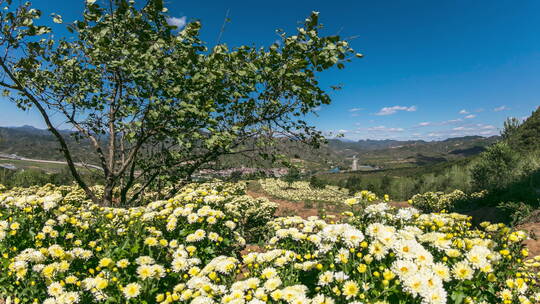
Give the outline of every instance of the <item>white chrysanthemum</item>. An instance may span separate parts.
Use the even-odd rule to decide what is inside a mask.
[[[397,261],[393,262],[391,267],[392,271],[396,274],[402,279],[411,275],[418,271],[418,267],[416,264],[409,260],[395,260]]]
[[[140,293],[141,287],[138,283],[129,283],[131,284],[127,284],[122,290],[123,293],[126,298],[129,299],[137,297]]]
[[[469,280],[473,277],[474,273],[474,271],[465,260],[457,263],[453,266],[452,270],[454,277],[458,280]]]
[[[266,290],[271,291],[275,290],[276,289],[281,286],[282,282],[280,278],[278,277],[273,277],[269,279],[263,285]]]
[[[63,293],[63,288],[60,282],[54,282],[50,284],[47,289],[48,294],[51,296],[57,297]]]
[[[57,298],[57,302],[59,303],[66,304],[71,304],[78,303],[80,299],[79,294],[76,292],[65,292]]]

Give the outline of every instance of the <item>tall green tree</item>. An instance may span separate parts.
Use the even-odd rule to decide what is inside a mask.
[[[288,183],[288,188],[291,189],[293,183],[300,180],[301,178],[301,172],[298,167],[297,168],[294,164],[290,164],[287,172],[288,173],[283,176],[283,180]]]
[[[36,24],[42,14],[28,3],[16,7],[10,0],[0,0],[0,5],[7,8],[0,11],[0,77],[5,96],[23,109],[35,108],[57,140],[74,179],[93,201],[108,203],[116,202],[127,203],[135,201],[143,191],[162,185],[175,185],[190,178],[194,173],[227,154],[260,151],[262,156],[269,156],[265,147],[269,147],[275,138],[291,138],[317,146],[323,139],[320,133],[301,118],[322,104],[329,104],[331,100],[317,82],[317,74],[332,67],[343,68],[355,55],[348,42],[337,36],[321,36],[317,13],[313,13],[292,36],[279,30],[280,41],[266,47],[243,46],[230,48],[223,43],[210,48],[199,38],[200,23],[195,21],[179,29],[167,23],[167,11],[162,0],[147,0],[142,8],[127,0],[87,0],[82,19],[65,25],[73,36],[58,39],[51,28]],[[97,160],[106,189],[102,197],[95,193],[82,176],[76,164],[84,160],[75,160],[65,136],[73,136],[91,143],[93,154]],[[60,116],[64,127],[68,125],[75,131],[68,135],[56,129]],[[53,14],[53,22],[64,24],[61,16]]]
[[[504,140],[508,140],[514,136],[516,132],[519,128],[521,124],[520,120],[514,117],[510,117],[505,120],[502,131],[501,130],[501,135]]]

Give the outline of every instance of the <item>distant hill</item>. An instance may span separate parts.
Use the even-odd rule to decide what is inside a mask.
[[[55,139],[48,130],[40,129],[30,126],[23,126],[21,127],[0,127],[0,153],[13,154],[27,158],[51,160],[57,160],[61,161],[65,159],[59,148],[59,145]],[[84,141],[78,142],[69,136],[70,131],[60,131],[66,135],[68,145],[71,147],[74,156],[77,161],[82,161],[89,162],[93,160],[88,159],[89,143]]]
[[[359,165],[370,165],[385,168],[393,168],[421,166],[464,158],[480,153],[489,145],[499,140],[498,136],[486,138],[479,136],[468,136],[436,141],[412,140],[408,141],[386,140],[363,140],[355,141],[340,139],[330,139],[327,144],[316,150],[296,142],[280,140],[279,144],[281,149],[293,163],[299,164],[306,169],[323,170],[338,166],[344,168],[349,168],[352,162],[351,157],[357,156]],[[48,131],[30,126],[21,127],[0,127],[0,153],[16,155],[29,158],[52,160],[65,160],[55,139]],[[89,159],[90,144],[86,141],[77,142],[71,136],[66,136],[68,143],[77,161],[97,163],[95,159]],[[248,157],[224,157],[219,165],[226,168],[259,165],[270,166],[254,156]],[[528,138],[527,132],[523,131],[523,137]],[[65,135],[69,135],[70,131],[62,131]]]
[[[360,140],[355,142],[347,141],[345,142],[339,139],[331,139],[328,144],[329,148],[334,152],[344,158],[349,158],[356,155],[360,163],[364,164],[381,166],[386,168],[397,167],[424,165],[458,159],[475,155],[484,151],[486,147],[500,140],[499,136],[486,137],[476,136],[466,136],[437,141],[411,140],[407,141],[389,140]]]
[[[410,144],[426,142],[422,140],[414,141],[403,141],[384,139],[386,140],[381,140],[367,139],[355,141],[351,140],[335,139],[330,139],[329,142],[330,147],[334,149],[340,150],[345,149],[350,149],[355,151],[372,150],[378,150],[392,148]]]
[[[409,140],[405,141],[392,140],[388,139],[382,140],[378,140],[368,139],[355,141],[347,139],[330,139],[328,140],[330,148],[337,150],[342,150],[349,149],[357,152],[371,150],[381,150],[393,148],[428,146],[437,146],[441,147],[450,146],[460,146],[464,145],[469,146],[472,144],[478,144],[485,147],[485,143],[490,144],[500,139],[499,136],[486,137],[478,136],[466,136],[462,137],[449,138],[441,141]]]

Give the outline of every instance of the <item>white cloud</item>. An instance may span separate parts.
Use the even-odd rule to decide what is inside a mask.
[[[467,119],[471,119],[476,117],[476,115],[472,114],[466,116],[463,118]]]
[[[496,112],[507,110],[511,109],[506,106],[504,104],[503,106],[497,107],[492,110]]]
[[[337,131],[339,132],[337,133],[348,133],[349,131],[350,130],[341,129]]]
[[[457,119],[455,119],[438,122],[423,122],[417,125],[420,126],[442,126],[446,125],[455,124],[463,121],[463,119],[459,118]]]
[[[168,25],[175,26],[179,29],[183,28],[186,24],[186,16],[183,16],[179,18],[175,17],[170,17],[166,18],[166,21]]]
[[[491,130],[496,129],[496,127],[492,125],[484,125],[480,126],[480,129],[487,130]]]
[[[347,111],[351,112],[355,112],[363,110],[363,108],[352,108]]]
[[[469,112],[467,110],[463,109],[460,111],[459,110],[459,114],[469,114]]]
[[[375,131],[392,132],[401,132],[405,130],[402,128],[390,128],[383,126],[377,126],[375,127],[371,127],[366,130],[371,131]]]
[[[377,113],[374,115],[389,115],[394,114],[398,111],[402,111],[413,112],[417,110],[416,106],[412,106],[408,107],[404,106],[394,106],[390,107],[384,107]]]
[[[459,122],[464,121],[460,118],[457,119],[449,120],[443,122],[443,124],[450,124]]]
[[[451,130],[458,131],[465,131],[474,130],[473,128],[469,128],[461,126],[462,127],[456,127]]]

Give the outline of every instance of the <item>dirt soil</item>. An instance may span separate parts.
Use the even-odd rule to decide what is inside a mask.
[[[531,239],[524,241],[524,242],[529,250],[529,256],[533,257],[534,256],[540,255],[540,223],[538,222],[532,222],[534,223],[529,223],[517,226],[516,228],[522,230],[526,231],[529,235]]]
[[[267,195],[263,193],[248,190],[247,193],[249,195],[256,198],[262,197],[266,198],[271,201],[278,204],[278,208],[275,214],[277,216],[295,216],[297,215],[303,218],[307,218],[311,216],[317,216],[319,211],[315,208],[306,208],[304,204],[300,202],[295,202],[279,199],[272,198]]]

